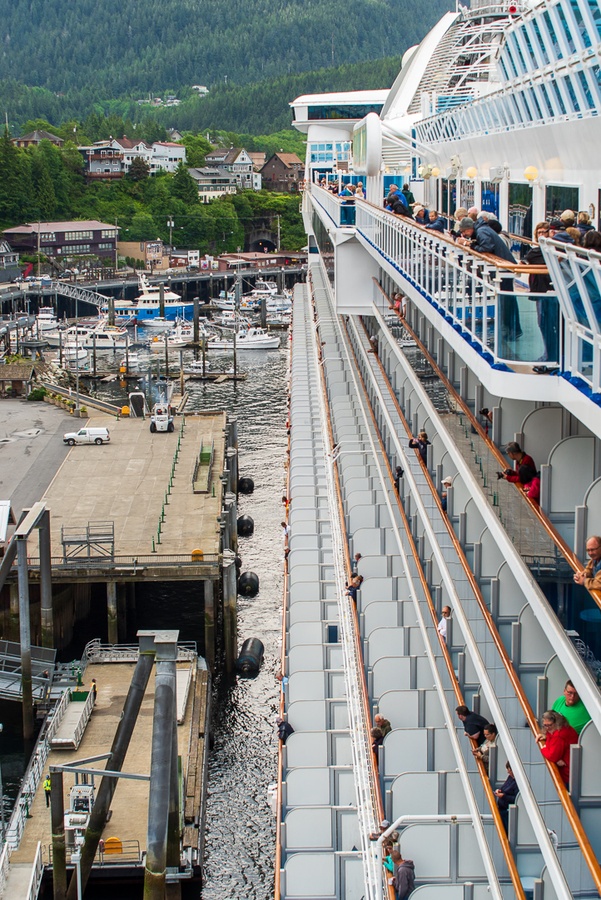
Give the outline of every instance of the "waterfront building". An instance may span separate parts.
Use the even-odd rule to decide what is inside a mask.
[[[291,376],[290,524],[284,669],[288,687],[280,709],[294,730],[281,750],[276,889],[278,897],[384,897],[392,888],[381,866],[380,820],[385,835],[398,830],[402,856],[415,862],[416,898],[594,898],[601,890],[601,785],[597,763],[601,749],[601,595],[581,585],[579,575],[601,527],[601,253],[553,237],[560,214],[585,213],[597,227],[601,184],[592,147],[599,144],[601,8],[597,0],[501,3],[475,1],[446,14],[420,44],[405,53],[400,74],[375,111],[362,93],[299,97],[292,104],[296,126],[308,136],[303,210],[309,245],[308,288],[298,288],[294,306]],[[539,750],[543,713],[562,695],[568,678],[592,717],[569,754],[569,778]],[[506,236],[479,250],[449,234],[459,208],[497,216]],[[417,202],[446,218],[443,234],[383,207],[392,185],[406,186]],[[484,767],[454,710],[463,704],[497,726],[499,737]],[[514,465],[506,447],[516,441],[534,460],[541,479],[538,502],[501,474]],[[520,792],[507,809],[499,809],[496,793],[505,781],[508,762]],[[519,262],[535,246],[533,225],[549,220],[551,237],[540,237],[541,266]],[[393,728],[373,755],[370,732],[376,712],[389,719]],[[338,197],[329,188],[347,181],[362,182],[366,199]],[[363,581],[354,601],[344,588],[356,551]],[[444,640],[436,628],[444,606],[452,607]],[[422,430],[429,436],[420,454],[408,442]]]
[[[28,223],[4,230],[3,235],[15,252],[29,254],[38,252],[66,263],[67,260],[89,256],[114,259],[119,229],[113,224],[104,223],[94,220]]]

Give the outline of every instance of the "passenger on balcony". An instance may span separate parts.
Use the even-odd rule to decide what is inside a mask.
[[[393,730],[390,721],[381,715],[377,713],[374,719],[374,725],[381,730],[384,737]]]
[[[543,355],[539,358],[539,362],[552,361],[557,361],[559,350],[559,335],[558,330],[559,322],[556,298],[536,298],[537,320],[545,348]],[[533,266],[546,264],[539,242],[540,237],[549,237],[550,233],[549,222],[540,222],[535,226],[534,235],[534,243],[523,258],[522,263]],[[551,279],[548,273],[530,273],[528,277],[529,281],[529,290],[533,293],[547,294],[551,289]]]
[[[478,746],[482,745],[485,739],[484,734],[484,729],[489,723],[485,718],[470,710],[466,705],[461,705],[456,708],[456,713],[459,719],[463,722],[465,734],[477,742]]]
[[[411,218],[413,218],[413,214],[410,207],[407,202],[406,198],[396,185],[392,184],[390,188],[389,192],[384,202],[384,206],[395,214]]]
[[[453,217],[454,228],[450,228],[450,234],[453,239],[456,240],[462,235],[459,229],[460,222],[467,217],[467,208],[458,208],[454,214]]]
[[[350,183],[345,183],[342,189],[339,193],[339,196],[345,198],[354,198],[354,186]]]
[[[442,233],[446,232],[446,222],[444,218],[435,210],[430,210],[429,215],[428,213],[429,222],[426,226],[427,229],[433,230]]]
[[[519,483],[522,487],[524,492],[529,499],[538,506],[540,502],[540,478],[534,468],[526,465],[520,465],[518,472]]]
[[[568,234],[566,229],[568,226],[564,220],[560,219],[553,219],[549,222],[550,234],[551,239],[562,243],[573,244],[573,238]]]
[[[560,774],[565,785],[569,785],[570,759],[570,746],[578,742],[578,736],[575,730],[568,723],[564,716],[552,710],[548,710],[543,715],[542,719],[543,733],[538,735],[536,739],[543,755],[547,760],[554,763],[558,766]]]
[[[412,860],[406,860],[402,858],[401,853],[397,850],[393,850],[391,856],[393,862],[395,867],[395,873],[392,881],[396,894],[396,900],[405,900],[415,888],[415,877],[414,864]]]
[[[439,634],[445,643],[447,642],[448,621],[451,616],[451,607],[447,605],[442,608],[441,613],[441,618],[437,626],[437,630]]]
[[[404,195],[408,205],[410,208],[416,201],[413,193],[410,189],[409,184],[405,183],[403,186],[402,191],[403,195]]]
[[[582,211],[578,213],[576,226],[580,232],[583,238],[588,232],[595,230],[593,225],[592,225],[589,213],[585,211]]]
[[[427,465],[427,448],[430,444],[427,433],[425,431],[421,431],[418,435],[417,439],[412,437],[409,441],[409,447],[418,450],[424,464]]]
[[[494,791],[497,804],[505,830],[507,832],[508,824],[508,807],[515,802],[519,790],[509,762],[506,762],[506,768],[508,777],[501,787],[501,788]]]
[[[479,253],[490,254],[514,264],[515,260],[510,250],[504,241],[490,226],[484,222],[477,227],[471,217],[466,217],[461,222],[459,227],[461,235],[456,242]],[[521,326],[517,301],[513,291],[513,276],[501,277],[500,288],[502,294],[499,298],[501,309],[500,322],[504,341],[511,342],[521,337],[523,333]],[[502,354],[511,353],[510,348],[505,348]]]
[[[491,747],[496,747],[498,732],[496,725],[489,723],[484,728],[484,741],[479,748],[475,749],[472,751],[475,758],[481,760],[487,772],[489,771],[489,755]]]
[[[429,214],[428,210],[423,207],[418,205],[419,206],[414,207],[414,217],[416,223],[423,226],[427,226],[429,222]]]
[[[356,186],[355,195],[356,198],[363,199],[365,198],[365,194],[363,188],[363,184],[362,182],[358,182]]]
[[[503,228],[501,223],[493,213],[485,211],[482,211],[478,217],[475,223],[476,232],[482,224],[489,226],[498,235],[502,234]]]
[[[453,480],[451,476],[448,476],[443,479],[441,483],[442,487],[441,494],[441,504],[443,512],[447,513],[447,493],[448,489],[452,484]]]
[[[384,735],[379,727],[373,727],[371,730],[372,745],[371,743],[372,752],[377,754],[379,747],[383,745]]]
[[[578,584],[585,586],[589,590],[601,590],[601,536],[592,536],[587,540],[586,551],[589,557],[589,562],[583,570],[574,574],[574,581]]]
[[[563,694],[554,702],[552,710],[564,716],[572,728],[579,734],[591,718],[585,706],[576,690],[572,681],[568,680],[566,683]]]
[[[519,482],[519,470],[520,466],[527,466],[536,472],[536,466],[532,457],[527,454],[523,451],[518,443],[514,441],[507,444],[505,451],[514,464],[514,468],[505,470],[497,473],[499,479],[504,478],[511,483],[515,483]]]
[[[574,227],[566,227],[566,232],[572,239],[573,243],[577,246],[582,246],[582,235],[578,228]]]

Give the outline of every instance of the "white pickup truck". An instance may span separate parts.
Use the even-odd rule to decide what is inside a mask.
[[[69,445],[92,443],[99,445],[110,442],[110,434],[108,429],[103,427],[97,427],[95,428],[81,428],[80,431],[63,434],[63,442]]]

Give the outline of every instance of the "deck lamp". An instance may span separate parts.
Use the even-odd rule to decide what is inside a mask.
[[[523,175],[526,180],[531,184],[538,178],[539,174],[538,169],[534,166],[528,166],[524,171]]]
[[[440,175],[440,171],[439,167],[435,166],[431,168],[431,175],[436,178]]]
[[[467,178],[472,180],[476,178],[478,173],[477,168],[473,166],[469,166],[466,170],[465,174]]]

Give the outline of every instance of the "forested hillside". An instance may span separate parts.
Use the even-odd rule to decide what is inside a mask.
[[[26,98],[19,85],[38,89],[28,99],[33,106],[19,111],[21,119],[42,116],[57,119],[55,111],[65,104],[69,115],[81,115],[96,103],[103,105],[111,99],[130,99],[172,92],[183,98],[192,84],[232,86],[282,78],[294,74],[399,54],[419,40],[453,0],[281,0],[203,0],[202,4],[184,0],[106,0],[101,4],[93,0],[0,0],[0,89],[12,119]],[[44,105],[46,90],[58,101],[53,109]]]

